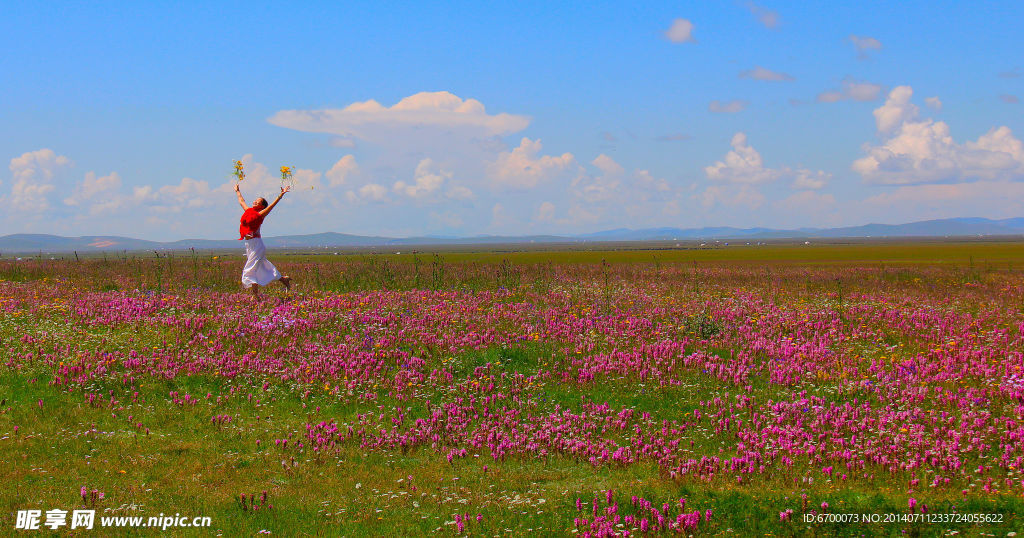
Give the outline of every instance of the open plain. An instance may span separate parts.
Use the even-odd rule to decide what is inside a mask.
[[[99,516],[203,515],[212,518],[211,534],[475,535],[818,534],[995,534],[1020,529],[1024,475],[1024,244],[976,241],[744,246],[697,249],[410,253],[277,256],[275,262],[298,283],[291,296],[274,287],[259,305],[238,288],[241,257],[197,252],[0,260],[0,481],[19,486],[0,489],[4,527],[11,530],[17,510],[93,508]]]

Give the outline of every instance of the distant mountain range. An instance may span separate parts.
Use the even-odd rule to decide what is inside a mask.
[[[1024,218],[994,220],[983,218],[951,218],[899,224],[870,224],[852,227],[787,229],[712,227],[682,229],[678,228],[618,229],[575,235],[493,236],[451,237],[429,236],[402,238],[354,235],[329,232],[315,234],[268,237],[264,239],[270,248],[310,248],[439,245],[464,245],[646,241],[671,241],[769,239],[856,238],[1000,236],[1024,235]],[[188,249],[213,250],[241,248],[241,242],[234,240],[187,239],[170,242],[160,242],[116,236],[94,236],[68,237],[40,234],[13,234],[0,237],[0,253],[45,252],[87,252],[137,250],[184,250]]]

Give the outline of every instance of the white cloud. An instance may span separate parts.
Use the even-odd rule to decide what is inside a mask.
[[[705,173],[709,179],[723,182],[752,184],[770,182],[780,177],[782,172],[764,167],[761,155],[753,147],[748,144],[746,134],[739,132],[733,136],[731,142],[732,150],[727,153],[723,160],[704,168]]]
[[[607,176],[620,176],[625,172],[624,168],[610,157],[604,154],[600,154],[591,163],[603,172]]]
[[[454,200],[469,200],[475,198],[475,195],[472,190],[464,186],[454,186],[445,193],[447,197]]]
[[[638,169],[630,173],[610,156],[601,153],[589,164],[598,170],[597,174],[585,173],[572,180],[570,192],[573,198],[567,219],[558,219],[552,222],[564,227],[579,229],[583,223],[577,218],[584,218],[595,223],[599,221],[606,225],[622,225],[644,223],[653,223],[659,214],[665,214],[666,206],[676,202],[680,194],[663,179],[654,177],[648,170]],[[554,209],[542,205],[535,219],[553,214]]]
[[[882,92],[882,86],[864,81],[860,81],[847,77],[841,83],[841,90],[828,90],[821,93],[817,96],[817,101],[822,102],[830,103],[844,100],[850,100],[862,102],[876,100]]]
[[[495,183],[503,186],[520,189],[532,188],[543,182],[551,180],[565,173],[579,168],[573,155],[569,153],[565,153],[559,157],[539,155],[542,145],[540,139],[532,141],[524,136],[521,141],[519,146],[511,151],[501,152],[489,167],[489,174]]]
[[[942,109],[942,103],[939,97],[935,96],[936,97],[929,97],[925,99],[926,105],[933,109],[938,111]]]
[[[355,203],[368,201],[380,203],[388,201],[387,195],[388,189],[382,185],[371,183],[362,186],[358,189],[347,191],[346,196],[349,202]]]
[[[358,189],[359,196],[365,200],[378,201],[376,202],[386,201],[386,197],[387,189],[381,185],[371,183],[363,186]]]
[[[682,18],[676,18],[673,22],[669,29],[663,34],[670,42],[677,43],[696,42],[692,34],[693,33],[694,25],[689,20]]]
[[[831,174],[823,171],[813,171],[803,168],[799,168],[796,172],[793,182],[791,186],[795,189],[819,189],[825,186],[831,177]]]
[[[614,200],[621,197],[619,190],[625,169],[610,157],[604,154],[600,154],[590,163],[600,170],[601,174],[596,176],[582,175],[573,180],[572,186],[579,197],[589,203]]]
[[[525,129],[530,121],[524,116],[503,113],[494,115],[487,114],[482,103],[474,99],[463,99],[447,91],[434,92],[422,92],[407,97],[390,107],[385,107],[373,100],[353,103],[342,109],[298,110],[281,110],[268,119],[271,124],[300,131],[326,133],[352,138],[385,141],[397,130],[428,130],[432,132],[459,130],[470,136],[497,136],[511,134]]]
[[[730,184],[762,184],[785,178],[793,178],[793,188],[804,189],[817,189],[823,187],[832,174],[822,171],[814,171],[801,167],[794,170],[787,166],[776,168],[765,167],[760,153],[749,144],[745,133],[737,132],[731,140],[732,150],[727,153],[723,159],[704,169],[706,176],[713,181]]]
[[[400,180],[395,183],[392,189],[395,193],[412,198],[421,199],[425,198],[436,192],[447,179],[451,179],[451,173],[441,170],[434,171],[434,162],[430,159],[423,159],[417,166],[415,172],[413,182],[409,183]]]
[[[858,52],[859,57],[863,59],[867,57],[867,51],[872,50],[880,50],[882,46],[881,42],[873,37],[865,36],[859,36],[851,34],[848,39],[854,46]]]
[[[298,168],[293,171],[293,192],[295,196],[300,196],[304,197],[309,193],[315,189],[322,188],[320,181],[319,181],[323,174],[312,170]],[[321,196],[317,195],[312,198],[316,200],[322,200]]]
[[[349,177],[359,172],[359,167],[353,155],[346,155],[337,161],[325,175],[328,180],[328,184],[332,187],[343,185]]]
[[[122,203],[123,197],[117,193],[121,185],[121,178],[117,172],[98,177],[94,172],[90,171],[85,176],[83,180],[73,192],[71,196],[64,199],[65,204],[71,206],[82,206],[89,202],[98,195],[105,194],[105,198],[91,205],[90,212],[96,214],[118,208]]]
[[[544,200],[537,209],[534,219],[539,222],[553,222],[555,218],[555,214],[556,208],[554,204]]]
[[[958,144],[952,139],[947,123],[930,119],[918,120],[919,109],[910,101],[913,92],[909,86],[900,86],[893,90],[885,104],[874,112],[879,135],[887,137],[881,145],[864,147],[868,155],[852,163],[852,169],[870,183],[898,185],[986,180],[1013,180],[1024,179],[1024,144],[1005,126],[992,129],[976,141]]]
[[[210,187],[208,182],[185,177],[176,185],[166,185],[159,187],[150,199],[156,202],[154,206],[158,211],[174,213],[178,213],[185,209],[192,209],[213,206],[215,201],[214,191]],[[217,198],[221,197],[218,193]]]
[[[780,21],[780,17],[776,11],[767,9],[757,5],[753,2],[747,2],[746,6],[750,11],[758,20],[763,25],[768,28],[776,28]]]
[[[795,78],[785,73],[773,71],[757,65],[754,69],[742,71],[739,75],[740,78],[746,78],[763,81],[791,81]]]
[[[673,190],[666,180],[661,178],[656,178],[647,170],[642,169],[634,171],[633,179],[638,187],[642,189],[664,193]]]
[[[918,107],[910,102],[913,92],[910,86],[898,86],[892,90],[884,104],[872,113],[875,117],[877,130],[884,133],[890,131],[907,121],[916,119],[919,112]]]
[[[709,111],[717,113],[737,113],[745,109],[748,104],[748,102],[744,100],[735,100],[724,102],[714,100],[709,105]]]
[[[56,189],[52,182],[59,171],[72,166],[72,162],[66,156],[58,155],[51,149],[44,148],[39,150],[24,153],[19,157],[11,159],[9,166],[12,176],[12,183],[11,196],[9,203],[10,208],[17,212],[37,212],[44,211],[50,207],[49,197]]]

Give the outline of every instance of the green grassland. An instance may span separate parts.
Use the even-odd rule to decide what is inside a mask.
[[[11,306],[0,313],[0,532],[13,535],[16,510],[94,507],[103,515],[155,515],[162,512],[213,518],[210,529],[168,529],[170,535],[306,535],[385,536],[455,534],[454,513],[472,516],[463,534],[482,536],[574,534],[575,501],[614,490],[627,514],[631,495],[643,496],[659,504],[685,497],[689,507],[714,510],[714,519],[698,532],[715,535],[936,535],[951,532],[997,535],[1024,528],[1024,500],[1019,493],[962,497],[957,489],[929,496],[931,512],[1001,513],[998,524],[780,524],[779,512],[789,508],[802,512],[803,495],[840,513],[906,513],[906,474],[877,473],[852,485],[833,480],[799,481],[790,476],[756,476],[739,485],[730,475],[707,482],[669,478],[657,465],[595,465],[565,456],[493,460],[484,450],[450,462],[427,447],[409,451],[367,450],[349,444],[330,454],[279,447],[274,441],[318,421],[354,422],[359,415],[405,408],[410,417],[426,415],[425,401],[445,402],[461,396],[454,387],[424,386],[412,400],[396,400],[381,386],[372,400],[314,385],[255,376],[182,375],[124,381],[116,369],[79,387],[51,383],[64,347],[93,352],[134,349],[174,351],[192,338],[187,329],[158,329],[142,322],[80,328],[67,323],[55,294],[72,301],[77,293],[151,293],[208,297],[178,315],[197,316],[217,308],[216,302],[238,294],[239,255],[183,252],[156,256],[129,253],[58,260],[0,258],[0,295],[27,286],[44,296],[45,310]],[[666,297],[697,301],[731,297],[737,287],[776,303],[842,309],[850,294],[873,292],[949,301],[960,311],[1020,306],[998,289],[1024,284],[1024,243],[1006,241],[886,242],[868,243],[739,245],[698,248],[538,251],[461,251],[401,253],[271,254],[271,260],[297,280],[296,299],[377,290],[510,290],[509,302],[560,289],[596,313],[627,296],[636,282],[664,284]],[[424,355],[427,370],[446,369],[459,379],[488,364],[507,374],[536,380],[524,392],[530,413],[579,408],[588,402],[648,412],[658,420],[686,420],[706,399],[737,393],[736,387],[700,372],[671,388],[635,379],[607,379],[583,389],[540,374],[573,358],[558,351],[558,343],[526,342],[518,345]],[[738,350],[718,348],[702,340],[730,327],[695,315],[680,322],[682,334],[695,338],[694,348],[724,355]],[[736,442],[732,434],[696,430],[685,438],[694,454],[721,454]],[[745,394],[760,401],[779,400],[790,391],[756,377]],[[845,381],[827,378],[802,388],[831,400]],[[243,507],[240,495],[260,497],[265,491],[268,505],[257,511]],[[897,335],[874,345],[912,350],[914,341]],[[104,500],[81,499],[81,487],[105,492]],[[170,393],[195,395],[195,403],[177,403]],[[141,531],[103,529],[93,533],[136,535]],[[283,293],[268,289],[273,306]],[[85,394],[104,395],[99,402],[89,402]]]

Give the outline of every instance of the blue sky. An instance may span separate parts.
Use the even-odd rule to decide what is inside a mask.
[[[1024,217],[1024,112],[1024,43],[1016,27],[1024,17],[1024,4],[1009,2],[757,2],[559,4],[548,2],[412,4],[193,4],[52,3],[7,7],[0,39],[4,94],[0,106],[0,154],[10,165],[0,176],[1,234],[27,232],[69,235],[112,234],[159,239],[231,237],[238,217],[230,175],[232,160],[243,159],[251,176],[241,185],[247,197],[274,195],[281,164],[296,167],[296,187],[267,223],[266,235],[332,231],[393,236],[560,233],[661,226],[829,226],[961,216]]]

